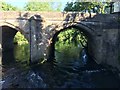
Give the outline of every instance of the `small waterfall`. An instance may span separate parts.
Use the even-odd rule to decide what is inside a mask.
[[[86,65],[88,60],[88,57],[86,53],[86,49],[83,49],[81,53],[81,59],[83,64]]]

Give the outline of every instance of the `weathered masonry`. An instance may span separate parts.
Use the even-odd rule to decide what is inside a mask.
[[[54,53],[49,52],[55,47],[51,47],[54,43],[50,40],[54,37],[54,35],[62,30],[69,28],[75,28],[80,30],[87,36],[88,42],[88,51],[91,56],[95,58],[93,59],[99,64],[107,64],[116,67],[120,70],[120,13],[106,14],[102,15],[101,13],[97,15],[93,13],[90,15],[87,13],[84,14],[79,12],[67,12],[69,13],[61,12],[14,12],[10,12],[6,11],[8,12],[0,12],[0,26],[2,30],[0,30],[1,34],[2,33],[1,37],[2,39],[0,43],[0,48],[4,51],[13,48],[13,38],[17,31],[21,32],[26,38],[29,41],[30,45],[31,62],[37,62],[44,58],[44,59],[48,59],[50,55],[52,57]]]

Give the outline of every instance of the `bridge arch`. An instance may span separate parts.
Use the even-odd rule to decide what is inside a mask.
[[[5,26],[7,26],[16,30],[20,32],[23,32],[19,27],[14,25],[14,24],[7,22],[5,22],[1,24],[0,23],[0,27]]]
[[[2,51],[7,51],[13,49],[13,44],[14,46],[13,42],[15,34],[16,36],[17,30],[14,28],[10,27],[6,25],[1,26],[2,28]]]
[[[79,30],[83,32],[87,37],[91,37],[95,35],[95,33],[93,29],[83,23],[79,23],[76,22],[72,23],[66,23],[60,26],[59,26],[56,28],[57,32],[55,33],[60,33],[60,32],[65,30],[66,29],[70,28],[74,28]]]
[[[23,32],[20,28],[9,23],[5,23],[0,26],[2,30],[2,51],[4,51],[8,50],[13,49],[13,45],[14,37],[19,30],[20,33],[24,33]]]
[[[2,63],[3,65],[7,65],[7,64],[15,61],[15,57],[14,54],[15,56],[14,49],[14,38],[17,32],[20,32],[21,34],[21,30],[20,29],[9,24],[10,25],[5,24],[1,26],[2,34],[2,40],[1,44],[2,48]]]
[[[59,34],[60,33],[65,30],[68,29],[73,28],[81,32],[83,32],[83,33],[87,40],[87,43],[88,47],[87,45],[88,51],[91,46],[91,42],[95,34],[93,29],[84,24],[80,23],[75,23],[71,24],[71,22],[69,25],[69,23],[65,25],[60,27],[56,28],[56,32],[54,34],[52,38],[52,43],[51,41],[50,47],[48,53],[48,60],[50,60],[54,59],[55,55],[55,51],[54,53],[55,49],[55,45],[56,39]]]

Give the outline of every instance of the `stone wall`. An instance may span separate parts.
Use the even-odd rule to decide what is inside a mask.
[[[97,15],[93,13],[94,14],[85,14],[78,12],[67,12],[69,13],[63,12],[19,12],[0,12],[0,15],[4,16],[1,18],[0,16],[0,25],[1,27],[2,23],[10,23],[15,26],[15,29],[20,30],[25,36],[28,40],[30,44],[30,50],[31,58],[31,62],[38,62],[42,59],[45,59],[49,58],[50,52],[49,53],[52,38],[55,34],[56,33],[61,30],[67,28],[74,26],[80,27],[77,29],[81,29],[81,27],[83,31],[88,37],[88,45],[89,53],[94,59],[98,64],[107,64],[120,69],[119,59],[120,45],[120,23],[118,23],[118,19],[120,18],[120,13],[108,14],[103,15],[101,14]]]

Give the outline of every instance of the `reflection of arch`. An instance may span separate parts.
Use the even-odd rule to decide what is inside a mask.
[[[80,23],[76,23],[76,24],[69,25],[69,24],[64,26],[64,28],[63,26],[61,30],[61,27],[59,27],[57,28],[57,32],[53,35],[51,44],[50,45],[48,53],[48,60],[50,60],[54,59],[55,55],[54,57],[55,54],[54,52],[55,50],[55,45],[56,39],[60,32],[61,32],[67,29],[74,28],[81,31],[81,33],[82,31],[87,38],[88,42],[88,45],[90,41],[95,34],[92,29],[85,25]],[[60,29],[59,30],[59,28],[60,28]]]

